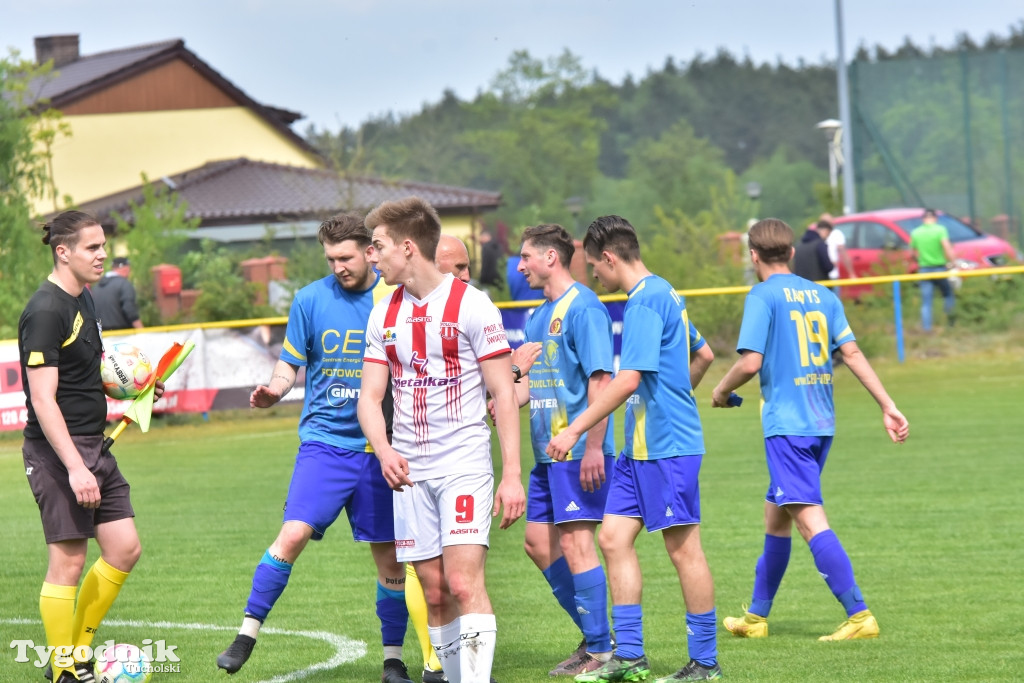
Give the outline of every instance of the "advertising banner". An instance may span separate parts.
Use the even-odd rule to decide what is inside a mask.
[[[248,408],[250,391],[257,385],[268,383],[280,354],[285,332],[285,319],[277,324],[263,324],[246,327],[202,327],[162,331],[158,328],[127,334],[108,335],[107,338],[131,344],[142,350],[155,365],[166,350],[175,342],[193,341],[195,348],[181,366],[168,380],[163,397],[154,404],[154,413],[205,413],[210,411]],[[26,412],[17,340],[0,341],[0,431],[20,430],[25,426]],[[501,311],[509,343],[515,348],[525,340],[524,327],[532,309],[506,308]],[[607,302],[613,323],[614,351],[617,360],[620,350],[623,302]],[[107,398],[108,421],[118,421],[131,402]],[[281,402],[301,402],[304,397],[304,375],[301,368],[294,387]]]

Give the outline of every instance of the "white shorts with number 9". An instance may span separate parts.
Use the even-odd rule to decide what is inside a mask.
[[[412,487],[406,487],[403,492],[393,492],[394,507],[396,556],[399,562],[425,560],[441,555],[444,545],[489,545],[494,479],[491,473],[452,474],[451,476],[419,481]]]

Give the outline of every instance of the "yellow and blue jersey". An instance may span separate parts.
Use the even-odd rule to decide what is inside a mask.
[[[353,451],[370,451],[369,446],[359,427],[356,410],[361,382],[362,363],[365,346],[365,329],[373,304],[392,290],[378,277],[369,289],[361,291],[344,290],[332,274],[298,290],[293,300],[280,359],[290,364],[306,368],[304,385],[305,399],[298,432],[301,441],[317,441]]]
[[[561,432],[586,409],[589,379],[595,371],[613,371],[613,357],[611,320],[606,308],[590,289],[579,283],[575,283],[555,301],[547,301],[535,310],[526,323],[526,340],[542,343],[542,353],[529,372],[531,437],[536,463],[553,462],[545,453],[549,440]],[[604,455],[614,455],[614,438],[610,416],[603,445]],[[569,460],[582,458],[586,437],[585,432],[576,446],[568,455]]]
[[[684,301],[663,278],[651,274],[641,280],[629,293],[623,316],[623,334],[619,370],[632,370],[641,372],[640,386],[627,401],[625,427],[625,456],[639,460],[653,460],[678,456],[704,455],[704,445],[702,429],[690,381],[690,354],[707,344],[689,320]]]
[[[842,344],[855,339],[839,299],[827,288],[793,274],[776,274],[751,289],[747,296],[737,349],[760,353],[764,357],[759,375],[763,402],[762,423],[765,436],[834,436],[833,368],[831,358],[832,351]]]

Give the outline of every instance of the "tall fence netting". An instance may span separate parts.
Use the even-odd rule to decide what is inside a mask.
[[[947,55],[907,59],[852,62],[849,74],[853,129],[854,171],[857,190],[856,207],[861,210],[900,206],[930,206],[966,219],[978,229],[998,235],[1024,248],[1024,232],[1021,225],[1021,202],[1024,198],[1024,50],[1003,50],[988,52],[964,51]]]

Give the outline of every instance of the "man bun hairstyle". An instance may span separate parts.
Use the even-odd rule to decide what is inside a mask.
[[[73,210],[63,212],[42,225],[43,234],[42,239],[43,244],[50,245],[54,263],[57,263],[57,246],[65,246],[70,249],[74,249],[78,242],[81,229],[101,224],[92,215],[79,211]]]

